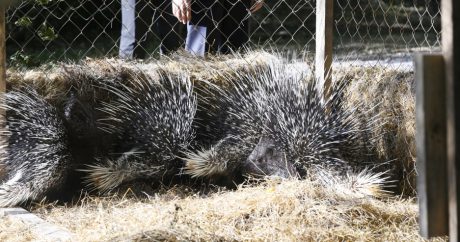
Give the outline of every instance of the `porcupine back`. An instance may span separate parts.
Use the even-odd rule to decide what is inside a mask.
[[[189,145],[194,136],[192,125],[196,110],[196,99],[193,93],[192,83],[186,75],[172,76],[162,73],[159,69],[160,75],[158,80],[151,78],[147,75],[142,75],[133,78],[131,85],[107,86],[107,89],[117,97],[114,101],[105,103],[101,110],[106,114],[106,118],[100,120],[101,127],[108,133],[115,134],[118,138],[114,145],[113,153],[106,157],[102,157],[98,164],[90,166],[86,169],[88,173],[87,180],[89,185],[101,191],[108,191],[127,181],[138,179],[159,179],[166,174],[173,175],[178,174],[182,163],[178,158]]]
[[[222,123],[213,126],[223,130],[224,135],[218,138],[215,143],[199,152],[190,152],[186,159],[186,165],[187,173],[197,177],[213,176],[217,174],[250,173],[269,175],[275,174],[285,176],[292,175],[294,170],[303,177],[312,170],[340,170],[347,171],[355,167],[361,166],[361,157],[368,151],[366,136],[367,128],[361,125],[351,109],[344,109],[341,104],[341,99],[346,81],[339,81],[333,89],[330,96],[324,100],[316,88],[317,82],[307,70],[296,68],[293,64],[276,62],[271,64],[269,68],[261,68],[252,72],[239,72],[229,76],[230,87],[221,88],[214,85],[208,86],[218,97],[219,102],[213,106],[219,106],[214,119],[219,121],[218,115],[225,113]],[[270,154],[268,158],[259,154],[263,150],[264,155]],[[375,119],[367,120],[369,124],[376,121]],[[356,155],[360,157],[355,159]]]
[[[68,148],[66,131],[62,120],[58,113],[57,109],[47,102],[31,87],[24,87],[20,89],[14,90],[2,95],[0,102],[0,109],[6,110],[6,126],[0,133],[1,138],[5,143],[0,169],[4,170],[0,185],[0,206],[13,206],[29,200],[39,199],[61,186],[66,176],[71,160],[71,156]]]

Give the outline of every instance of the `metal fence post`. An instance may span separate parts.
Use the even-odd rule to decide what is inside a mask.
[[[317,0],[316,13],[316,41],[315,74],[320,86],[320,90],[322,90],[324,97],[327,99],[331,85],[332,79],[332,67],[331,69],[332,61],[333,35],[334,22],[333,24],[333,8],[334,0]]]

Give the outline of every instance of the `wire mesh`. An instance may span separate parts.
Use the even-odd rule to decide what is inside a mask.
[[[334,52],[337,60],[348,60],[360,65],[369,65],[387,67],[389,66],[405,70],[412,69],[411,57],[414,52],[434,52],[440,50],[441,26],[440,0],[370,0],[366,1],[352,0],[337,0],[335,8],[335,43]]]
[[[121,0],[82,0],[74,1],[52,0],[28,0],[17,2],[7,10],[7,54],[10,65],[34,66],[52,61],[77,60],[87,57],[110,57],[117,56],[119,51],[122,26]],[[334,53],[337,58],[352,60],[380,60],[382,65],[391,57],[407,57],[413,52],[438,50],[440,45],[440,12],[438,0],[368,0],[364,1],[352,0],[336,0],[334,10],[335,22]],[[266,1],[261,10],[255,13],[245,12],[243,18],[248,21],[249,46],[261,48],[274,48],[284,50],[314,51],[315,29],[315,1],[303,0],[284,0],[282,1]],[[155,1],[145,1],[141,10],[134,8],[138,25],[145,25],[144,32],[137,38],[142,44],[141,48],[151,57],[157,57],[160,50],[159,45],[161,41],[158,31],[154,27],[155,22],[160,18],[172,17],[171,6],[158,6]],[[179,37],[180,44],[183,48],[185,42],[186,30],[185,26],[177,22],[167,28]],[[220,1],[212,1],[211,9]],[[228,1],[234,5],[240,0]],[[231,7],[225,14],[230,15]],[[196,12],[204,10],[200,10],[192,9]]]
[[[25,0],[12,5],[7,11],[7,54],[10,65],[34,66],[54,61],[77,60],[87,57],[113,57],[118,55],[120,44],[120,36],[123,26],[122,21],[121,0],[82,0],[74,1],[52,0]],[[314,2],[305,0],[287,0],[283,1],[267,1],[259,12],[253,14],[248,11],[244,12],[244,19],[248,21],[247,26],[249,38],[248,45],[265,48],[290,49],[304,49],[313,50],[314,42],[314,23],[315,19]],[[154,26],[159,19],[173,16],[169,6],[159,6],[154,1],[142,0],[143,7],[135,9],[136,19],[136,25],[142,25],[145,31],[135,38],[142,43],[140,47],[151,57],[157,57],[160,50],[159,45],[161,41],[158,31]],[[186,27],[178,22],[167,28],[178,36],[182,48],[185,44]],[[240,0],[234,0],[231,4],[235,4]]]

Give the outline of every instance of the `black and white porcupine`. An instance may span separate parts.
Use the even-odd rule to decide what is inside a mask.
[[[133,75],[130,85],[105,86],[109,91],[116,96],[115,100],[103,104],[101,110],[107,116],[99,121],[100,127],[107,132],[117,137],[113,145],[112,152],[105,157],[101,157],[97,164],[89,165],[84,171],[88,174],[86,178],[89,186],[103,192],[111,190],[125,182],[137,179],[153,179],[160,178],[165,175],[173,175],[178,174],[183,162],[179,158],[188,147],[194,137],[194,132],[192,126],[196,110],[196,100],[190,79],[186,75],[176,76],[165,75],[161,70],[158,80],[151,78],[147,75]]]
[[[66,176],[71,160],[71,156],[68,148],[66,130],[56,108],[44,100],[32,87],[25,87],[2,95],[0,102],[0,109],[6,110],[6,127],[0,131],[0,138],[4,144],[2,148],[2,158],[0,162],[0,207],[16,205],[25,201],[39,199],[61,186]]]
[[[201,105],[206,109],[197,111],[205,115],[205,126],[199,129],[214,135],[211,143],[203,143],[205,148],[197,152],[187,152],[185,172],[195,177],[232,176],[236,174],[275,175],[284,177],[309,175],[315,171],[331,171],[321,175],[333,174],[337,171],[346,171],[362,165],[355,161],[356,154],[366,154],[368,141],[364,135],[366,127],[359,123],[353,111],[342,107],[341,100],[345,94],[344,90],[345,82],[340,82],[332,91],[330,97],[324,100],[317,90],[317,83],[307,70],[296,68],[294,64],[274,62],[268,68],[262,67],[253,71],[233,73],[224,77],[231,85],[222,88],[209,84],[207,92],[216,97],[213,105]],[[382,182],[381,178],[373,180],[377,182]],[[369,124],[377,120],[368,120]]]

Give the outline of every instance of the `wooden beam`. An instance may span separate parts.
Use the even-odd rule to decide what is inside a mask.
[[[0,208],[0,217],[7,217],[13,220],[21,222],[25,224],[30,230],[37,240],[44,241],[72,241],[74,236],[67,230],[47,222],[33,214],[30,213],[22,208]]]
[[[5,6],[0,6],[0,92],[5,92],[6,88],[6,29]]]
[[[448,153],[448,166],[449,202],[449,237],[450,241],[459,241],[459,222],[460,209],[459,205],[460,189],[460,44],[460,15],[458,14],[460,10],[460,1],[456,0],[442,0],[441,4],[442,14],[442,44],[445,66],[447,85],[447,90],[446,94],[447,100],[447,129],[448,137],[447,141]]]
[[[418,55],[415,57],[416,99],[416,119],[417,175],[417,185],[420,216],[419,217],[421,235],[426,238],[448,235],[448,229],[447,174],[447,144],[446,121],[446,101],[445,97],[446,87],[446,83],[444,73],[444,62],[443,55]]]
[[[331,87],[332,79],[332,59],[333,37],[333,31],[334,27],[333,18],[333,8],[334,0],[317,0],[316,13],[316,41],[315,74],[318,81],[319,79],[319,87],[322,91],[325,98],[329,97],[329,91]]]

